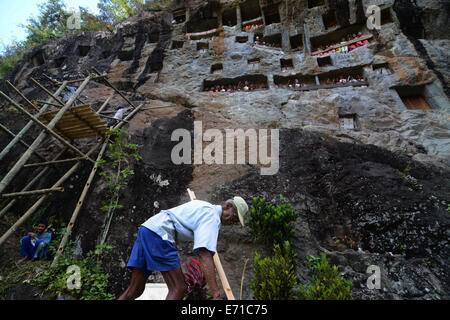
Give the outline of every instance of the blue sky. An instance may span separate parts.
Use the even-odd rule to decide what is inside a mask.
[[[25,39],[26,35],[25,30],[18,25],[22,24],[26,24],[28,17],[35,16],[39,13],[38,4],[45,3],[45,0],[0,0],[0,51],[3,51],[4,45],[9,44],[15,40],[20,41]],[[89,8],[90,11],[94,13],[98,13],[97,4],[99,0],[64,0],[68,8],[78,8],[78,6]]]

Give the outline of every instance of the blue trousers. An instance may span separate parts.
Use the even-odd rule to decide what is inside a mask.
[[[39,260],[45,256],[47,249],[44,245],[44,241],[40,240],[35,241],[32,237],[28,236],[24,236],[21,240],[21,247],[20,256],[24,257],[27,256],[29,260],[30,259],[34,258]]]

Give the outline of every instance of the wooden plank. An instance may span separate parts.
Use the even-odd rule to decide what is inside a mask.
[[[77,158],[67,159],[50,161],[38,163],[27,164],[23,167],[30,167],[47,166],[57,164],[67,163],[71,162],[75,162],[80,161],[87,160],[87,157],[79,157]]]

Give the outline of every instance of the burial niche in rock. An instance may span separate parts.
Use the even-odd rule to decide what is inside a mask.
[[[380,63],[378,64],[373,64],[372,66],[372,70],[376,73],[382,75],[390,75],[393,73],[388,63]]]
[[[263,9],[264,16],[265,20],[265,24],[266,26],[274,23],[280,23],[281,21],[279,13],[279,7],[278,9],[279,4],[273,4],[275,5],[268,6],[264,8]]]
[[[291,49],[294,51],[299,51],[303,50],[303,34],[299,34],[289,37]]]
[[[325,5],[325,0],[308,0],[308,8],[312,8]]]
[[[182,41],[175,41],[175,39],[172,43],[172,45],[171,49],[179,49],[183,48],[184,42]]]
[[[78,48],[78,55],[82,57],[84,57],[88,55],[90,51],[91,47],[87,45],[79,45]]]
[[[211,67],[211,73],[214,74],[222,73],[223,71],[223,65],[220,63],[216,63],[218,64],[213,64]]]
[[[261,74],[253,74],[249,75],[245,75],[234,78],[224,78],[213,80],[204,80],[203,85],[203,91],[210,92],[226,92],[245,91],[243,92],[258,90],[264,90],[268,89],[268,80],[266,76]]]
[[[317,58],[317,62],[319,67],[323,67],[332,66],[332,61],[330,56],[326,56],[324,57],[319,57]]]
[[[249,70],[257,70],[259,68],[260,62],[260,58],[250,58],[252,59],[248,59],[248,62],[247,60]]]
[[[381,25],[386,25],[384,24],[392,23],[393,21],[391,14],[391,9],[390,7],[381,10]]]
[[[357,128],[357,115],[355,114],[343,114],[339,115],[339,122],[340,126],[342,129],[351,130],[356,130]]]
[[[39,50],[36,54],[33,55],[32,60],[31,58],[34,67],[38,67],[44,64],[45,64],[46,58],[45,60],[45,55],[43,50]]]
[[[248,36],[236,36],[236,42],[240,43],[244,43],[248,42]]]
[[[292,59],[280,59],[280,67],[282,71],[286,71],[286,70],[294,68],[293,67],[293,63]]]
[[[419,85],[421,86],[403,86],[395,88],[403,103],[408,110],[429,110],[431,109],[430,105],[426,99],[425,86]]]
[[[241,14],[242,22],[243,20],[243,25],[247,22],[260,18],[261,18],[261,11],[259,3],[259,0],[248,0],[246,1],[240,5]]]
[[[228,26],[231,27],[236,25],[237,23],[237,15],[236,8],[233,7],[231,8],[224,9],[223,13],[222,11],[222,23],[224,26]]]
[[[177,23],[182,23],[186,21],[186,10],[185,8],[181,8],[176,10],[173,12],[174,21],[172,22],[179,24]]]
[[[336,18],[335,11],[330,11],[326,13],[322,16],[322,17],[325,28],[326,29],[332,29],[338,26],[337,20]]]

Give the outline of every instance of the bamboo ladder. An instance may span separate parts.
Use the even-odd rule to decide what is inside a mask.
[[[235,300],[233,293],[228,281],[224,270],[219,257],[218,253],[216,252],[213,257],[213,260],[224,290],[228,300]],[[194,192],[188,188],[187,191],[191,200],[197,200],[197,199]]]

